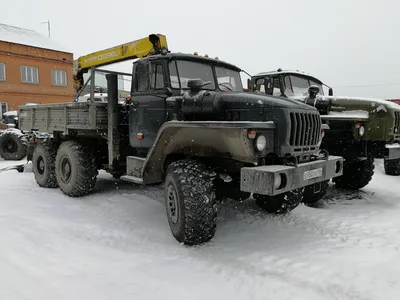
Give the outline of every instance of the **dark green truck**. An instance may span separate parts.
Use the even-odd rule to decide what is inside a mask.
[[[297,71],[284,71],[279,69],[275,71],[256,74],[249,79],[248,86],[249,92],[258,92],[273,96],[295,99],[315,107],[319,110],[323,123],[329,124],[330,130],[326,131],[321,147],[333,155],[343,156],[345,160],[343,175],[332,179],[338,188],[356,190],[368,185],[374,173],[374,158],[383,158],[386,175],[400,175],[400,106],[390,101],[357,97],[333,96],[333,89],[326,85],[316,77]],[[292,120],[294,124],[300,120]]]

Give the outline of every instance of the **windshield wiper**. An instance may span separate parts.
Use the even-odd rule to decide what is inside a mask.
[[[224,87],[228,89],[229,91],[233,91],[230,87],[223,84],[224,83],[219,83],[219,85]]]

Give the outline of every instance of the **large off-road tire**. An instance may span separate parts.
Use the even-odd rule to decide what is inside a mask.
[[[14,131],[7,131],[0,135],[0,156],[5,160],[21,160],[26,156],[27,152],[27,147],[26,136],[22,134],[18,130]]]
[[[257,194],[253,194],[253,198],[256,200],[256,204],[263,209],[272,214],[284,214],[289,212],[295,209],[302,201],[304,192],[304,188],[299,188],[301,189],[296,189],[285,193],[274,196],[270,196]]]
[[[59,186],[63,193],[71,197],[80,197],[89,194],[93,189],[95,185],[98,172],[94,155],[90,148],[76,141],[66,141],[61,144],[57,153],[55,167],[56,165],[56,175]]]
[[[357,190],[362,188],[366,186],[371,180],[374,174],[374,158],[366,158],[368,159],[345,160],[343,167],[343,175],[332,179],[336,186],[338,188],[350,190]]]
[[[33,151],[32,158],[32,166],[35,180],[40,187],[49,188],[54,188],[58,187],[55,168],[55,163],[57,152],[57,144],[52,141],[48,141],[44,142],[39,142],[35,147]]]
[[[400,159],[396,159],[388,160],[384,159],[384,165],[385,173],[388,175],[395,176],[399,176],[400,174]]]
[[[323,198],[326,194],[328,190],[329,184],[329,180],[324,181],[320,182],[320,187],[318,192],[315,192],[315,185],[306,186],[304,190],[303,198],[302,202],[307,205],[311,205],[316,203]]]
[[[212,172],[208,171],[206,166],[196,161],[190,160],[182,160],[171,163],[168,167],[165,182],[165,197],[166,211],[170,228],[172,233],[176,240],[187,245],[196,245],[204,243],[212,239],[216,231],[217,217],[217,213],[215,199],[215,190]]]

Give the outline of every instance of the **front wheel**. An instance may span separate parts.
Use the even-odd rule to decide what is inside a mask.
[[[343,167],[343,175],[332,179],[336,186],[336,187],[349,190],[357,190],[362,188],[366,186],[371,181],[374,174],[374,159],[372,158],[363,159],[345,160]]]
[[[97,169],[94,155],[90,148],[76,141],[67,141],[62,143],[57,153],[56,160],[56,175],[59,186],[63,193],[71,197],[80,197],[89,194],[93,189],[96,183]]]
[[[395,176],[399,176],[400,174],[400,159],[394,159],[388,160],[384,159],[384,165],[385,173],[388,175]]]
[[[215,200],[215,189],[211,172],[207,170],[206,166],[196,161],[190,160],[182,160],[171,163],[168,167],[165,182],[165,199],[166,211],[170,228],[173,235],[177,241],[189,245],[195,245],[204,243],[212,239],[215,233],[216,229],[217,214]]]
[[[299,188],[301,189],[296,189],[285,193],[274,196],[270,196],[257,194],[253,194],[253,198],[256,200],[256,204],[263,209],[272,214],[284,214],[289,212],[295,209],[302,201],[304,192],[304,188]]]

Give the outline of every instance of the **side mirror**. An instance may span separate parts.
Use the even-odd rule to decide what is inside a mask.
[[[247,79],[247,89],[250,93],[251,92],[253,91],[252,82],[251,84],[251,79]]]
[[[331,88],[329,88],[328,93],[329,96],[333,96],[333,89]]]
[[[192,92],[199,91],[204,85],[203,81],[200,79],[190,79],[189,81],[188,79],[187,85],[188,87]]]
[[[268,95],[273,95],[273,81],[271,77],[265,77],[264,80],[265,93]]]

